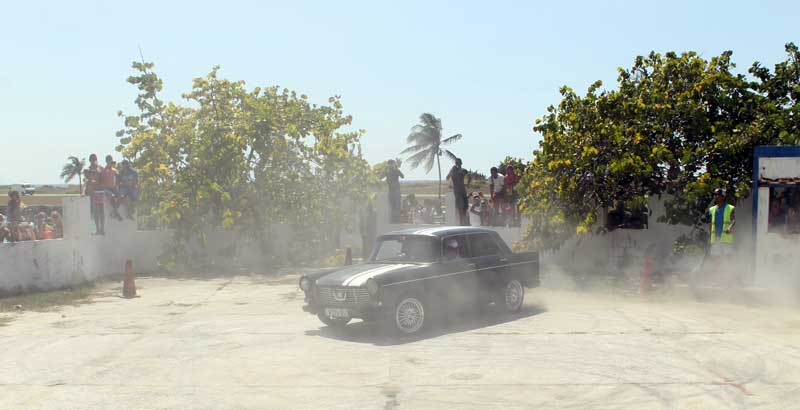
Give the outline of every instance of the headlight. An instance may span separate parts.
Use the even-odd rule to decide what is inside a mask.
[[[377,283],[374,279],[371,278],[367,280],[366,284],[366,288],[370,295],[372,296],[376,295],[379,289],[379,285]]]
[[[310,289],[311,285],[311,281],[306,277],[302,277],[299,282],[299,286],[304,292],[308,292]]]

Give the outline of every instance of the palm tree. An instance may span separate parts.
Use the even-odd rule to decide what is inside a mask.
[[[79,194],[82,193],[82,175],[85,164],[85,159],[79,159],[75,156],[69,156],[68,161],[63,167],[60,176],[66,182],[64,183],[69,183],[73,178],[77,176],[79,183]]]
[[[413,154],[408,159],[412,169],[424,163],[427,174],[431,170],[435,161],[438,167],[438,175],[439,179],[438,196],[439,201],[441,202],[441,191],[442,179],[440,157],[444,154],[453,161],[457,158],[452,152],[446,149],[442,149],[442,145],[448,145],[457,141],[462,138],[462,134],[457,134],[442,140],[442,129],[441,120],[429,113],[423,113],[420,117],[420,124],[414,126],[407,138],[407,142],[412,145],[403,150],[401,154]]]

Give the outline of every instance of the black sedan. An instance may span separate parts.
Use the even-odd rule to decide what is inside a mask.
[[[523,304],[525,287],[539,286],[539,257],[537,252],[514,253],[495,231],[483,228],[465,227],[437,227],[405,230],[388,233],[379,237],[369,260],[362,264],[320,271],[302,276],[299,284],[305,295],[306,304],[302,309],[318,316],[321,321],[332,327],[343,327],[353,318],[360,318],[366,321],[376,321],[404,334],[412,334],[422,331],[429,323],[429,313],[471,306],[492,304],[509,312],[516,312]]]

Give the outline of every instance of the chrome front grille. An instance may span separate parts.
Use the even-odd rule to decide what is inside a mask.
[[[339,305],[343,306],[350,305],[358,305],[370,303],[370,296],[366,289],[362,288],[338,288],[318,287],[316,291],[316,302],[323,305]]]

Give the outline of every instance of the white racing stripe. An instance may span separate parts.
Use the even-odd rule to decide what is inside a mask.
[[[355,275],[347,279],[343,282],[343,286],[363,286],[368,279],[379,274],[387,273],[396,270],[408,267],[414,265],[408,264],[394,264],[392,265],[384,266],[368,270]]]
[[[431,279],[441,278],[466,273],[482,271],[487,270],[492,270],[502,268],[533,263],[537,263],[540,261],[536,260],[534,261],[530,261],[508,264],[500,266],[495,266],[474,270],[470,270],[455,272],[439,275],[407,280],[393,283],[384,286],[391,286],[408,283],[424,280]]]

